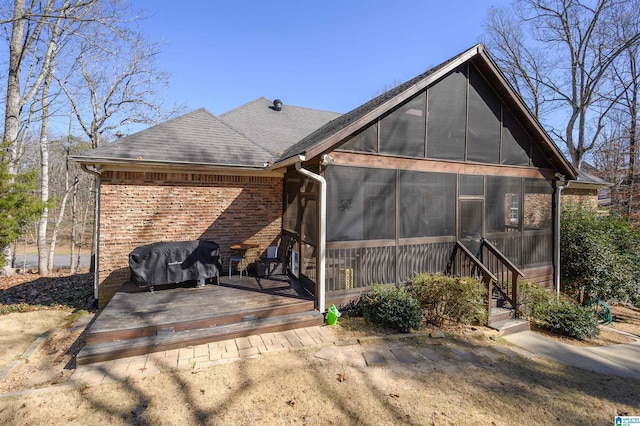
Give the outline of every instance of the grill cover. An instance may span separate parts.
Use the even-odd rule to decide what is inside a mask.
[[[197,241],[160,242],[138,247],[129,254],[129,263],[131,274],[131,279],[141,286],[150,286],[219,277],[222,266],[220,260],[219,245],[212,241]]]

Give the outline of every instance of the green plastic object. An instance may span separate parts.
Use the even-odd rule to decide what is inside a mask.
[[[610,324],[612,321],[612,316],[611,311],[608,305],[605,301],[598,299],[592,299],[588,302],[587,306],[592,308],[594,312],[597,316],[600,324]]]
[[[326,321],[328,325],[335,325],[340,314],[336,307],[332,304],[330,308],[327,312]]]

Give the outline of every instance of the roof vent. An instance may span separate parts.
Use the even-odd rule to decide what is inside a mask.
[[[279,99],[277,99],[273,101],[273,109],[276,111],[280,111],[282,110],[283,102]]]

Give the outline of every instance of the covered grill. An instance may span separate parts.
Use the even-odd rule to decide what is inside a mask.
[[[155,285],[169,284],[193,280],[197,280],[200,287],[206,279],[215,277],[218,279],[222,268],[218,244],[212,241],[194,240],[196,241],[187,241],[160,242],[142,246],[135,249],[129,254],[129,263],[132,280],[142,287],[149,287],[152,291]]]

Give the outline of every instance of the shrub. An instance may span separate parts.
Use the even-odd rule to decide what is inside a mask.
[[[522,281],[519,286],[520,315],[528,319],[536,321],[543,320],[547,312],[549,306],[555,298],[555,294],[534,283]]]
[[[640,231],[614,214],[603,216],[590,207],[569,203],[564,206],[562,214],[561,231],[561,277],[564,291],[568,293],[580,293],[588,299],[594,297],[604,300],[615,298],[625,301],[637,302],[639,298],[640,288],[640,257],[637,248],[640,243]]]
[[[420,305],[405,288],[399,287],[384,287],[374,284],[369,290],[363,293],[360,304],[364,318],[371,323],[403,332],[408,332],[412,329],[419,329],[421,326],[421,310]]]
[[[520,287],[520,292],[522,304],[522,316],[528,319],[538,326],[554,333],[583,340],[595,337],[599,334],[598,320],[591,308],[582,306],[565,297],[557,302],[555,294],[533,283],[523,282]]]
[[[427,322],[440,327],[446,320],[465,324],[475,322],[485,325],[487,320],[484,299],[484,287],[478,280],[466,277],[452,277],[441,275],[418,274],[410,285],[409,290],[413,296],[419,301],[423,312],[423,317]]]
[[[544,327],[553,332],[583,340],[596,337],[599,333],[598,320],[591,308],[579,305],[570,301],[559,301],[550,304],[547,311]]]

